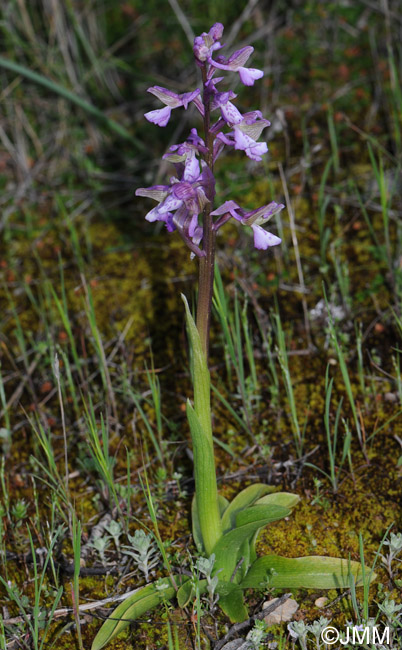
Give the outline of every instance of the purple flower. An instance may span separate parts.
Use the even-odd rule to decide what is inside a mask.
[[[234,148],[237,150],[243,150],[250,159],[257,161],[261,161],[263,154],[267,153],[268,149],[267,144],[264,142],[258,143],[250,137],[244,133],[238,128],[234,128]]]
[[[186,142],[179,145],[172,145],[169,150],[162,158],[170,161],[175,166],[178,177],[181,178],[194,179],[198,177],[200,170],[199,161],[196,156],[198,149],[196,146]]]
[[[222,70],[233,71],[237,71],[243,84],[247,86],[252,86],[255,80],[260,78],[265,74],[262,70],[251,68],[245,68],[244,65],[254,50],[253,46],[248,46],[236,51],[228,58],[218,56],[216,61],[212,59],[211,54],[208,59],[207,59],[211,66]]]
[[[249,158],[261,162],[262,156],[269,150],[265,142],[259,143],[256,142],[260,135],[263,129],[270,125],[269,121],[262,118],[260,111],[253,111],[243,115],[240,122],[233,123],[233,131],[227,134],[221,132],[217,134],[217,139],[226,144],[232,146],[237,150],[243,150]],[[228,115],[232,115],[230,112]]]
[[[208,33],[204,32],[199,36],[194,39],[193,51],[197,62],[202,64],[212,56],[212,52],[222,47],[218,40],[222,37],[224,26],[220,23],[215,23],[211,28]]]
[[[150,222],[163,221],[170,232],[177,228],[183,237],[190,240],[194,237],[200,242],[203,234],[198,231],[198,216],[209,201],[202,186],[207,183],[204,168],[201,174],[198,159],[189,156],[189,165],[185,164],[181,180],[172,177],[170,186],[162,185],[136,189],[136,195],[155,199],[159,203],[144,217]]]
[[[186,110],[189,103],[195,99],[200,93],[200,89],[179,95],[169,90],[159,86],[155,86],[148,89],[148,92],[152,93],[166,105],[164,108],[155,110],[145,113],[145,118],[149,121],[161,127],[165,127],[169,121],[171,114],[171,110],[183,106]]]
[[[237,95],[232,91],[224,92],[216,92],[216,90],[211,103],[211,109],[220,108],[222,117],[226,123],[231,125],[239,123],[243,121],[243,117],[234,104],[229,100],[236,98]]]
[[[208,149],[205,145],[205,143],[203,139],[199,136],[196,128],[192,128],[190,132],[190,134],[187,139],[187,142],[193,145],[198,148],[198,150],[202,153],[207,153]]]
[[[215,228],[216,230],[231,217],[235,218],[243,225],[252,227],[254,237],[254,245],[256,249],[266,250],[270,247],[277,245],[281,243],[281,239],[275,235],[263,229],[260,225],[265,223],[275,214],[283,209],[285,205],[274,202],[252,211],[247,211],[243,209],[234,201],[227,201],[210,214],[214,216],[220,216],[221,218],[215,222]]]

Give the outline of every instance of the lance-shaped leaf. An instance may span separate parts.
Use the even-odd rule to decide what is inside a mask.
[[[229,531],[220,538],[213,550],[215,557],[215,566],[216,570],[223,569],[219,574],[219,578],[224,581],[230,581],[238,563],[244,556],[247,565],[247,557],[250,550],[245,550],[243,546],[246,541],[249,545],[256,532],[267,524],[283,517],[283,511],[290,512],[278,506],[275,513],[272,512],[270,516],[260,517],[262,513],[258,512],[253,515],[256,519]]]
[[[277,493],[268,494],[260,498],[255,502],[254,506],[263,505],[276,505],[281,506],[285,508],[292,508],[299,502],[300,496],[289,493],[281,492],[275,492]],[[251,565],[257,558],[257,555],[255,549],[255,545],[258,534],[258,530],[254,536],[250,544],[250,561]]]
[[[166,578],[155,584],[151,584],[139,589],[120,604],[113,612],[111,616],[107,619],[98,632],[92,644],[91,650],[100,650],[127,627],[133,621],[143,614],[154,608],[166,600],[174,598],[176,591],[170,578]],[[177,584],[181,584],[183,580],[188,582],[189,578],[179,576],[174,578]]]
[[[299,502],[300,498],[299,496],[291,493],[283,492],[277,492],[275,493],[266,495],[258,499],[255,503],[255,505],[259,505],[263,504],[268,505],[276,505],[281,506],[287,508],[293,508]]]
[[[261,521],[261,527],[267,523],[279,520],[290,515],[291,511],[287,508],[277,505],[266,505],[262,504],[260,505],[253,505],[237,513],[236,518],[236,527],[242,526],[249,523]]]
[[[252,538],[248,538],[244,541],[239,550],[238,555],[239,560],[232,574],[230,581],[238,585],[240,584],[246,575],[250,566],[255,559],[254,554],[252,551],[252,539],[258,535],[259,529],[254,534]]]
[[[195,411],[188,400],[187,403],[187,415],[190,427],[193,445],[194,463],[194,472],[196,491],[196,510],[197,520],[194,526],[195,538],[198,544],[204,549],[208,556],[212,553],[215,545],[222,535],[221,518],[219,508],[215,469],[215,465],[212,439],[205,432]]]
[[[260,498],[272,492],[276,489],[272,486],[257,483],[249,486],[236,495],[225,511],[222,520],[222,526],[225,533],[236,526],[236,514],[245,508],[255,503]]]
[[[256,504],[239,512],[236,516],[236,526],[240,526],[253,521],[261,520],[261,526],[257,529],[248,543],[247,564],[244,564],[240,573],[241,581],[249,567],[257,558],[255,547],[260,529],[267,524],[281,519],[289,515],[291,512],[288,508],[274,505],[258,505],[259,501]]]
[[[360,563],[337,558],[318,556],[313,556],[298,558],[287,558],[274,555],[268,555],[257,559],[253,564],[241,584],[241,588],[255,588],[268,585],[274,588],[308,588],[317,589],[348,588],[351,583],[351,575],[357,582],[362,576],[362,569]]]

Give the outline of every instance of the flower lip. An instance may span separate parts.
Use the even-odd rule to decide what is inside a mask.
[[[161,127],[166,126],[169,121],[171,114],[171,109],[168,105],[163,108],[150,111],[144,114],[144,116],[148,121],[153,123]]]
[[[242,83],[247,86],[251,86],[254,85],[254,81],[259,79],[264,76],[264,72],[261,70],[253,68],[240,67],[238,70]]]
[[[243,132],[238,128],[234,128],[234,146],[236,150],[243,150],[249,158],[258,162],[262,160],[262,155],[264,155],[268,150],[267,144],[264,142],[257,143],[256,141]]]
[[[178,200],[185,201],[196,197],[196,192],[193,187],[191,183],[186,181],[181,181],[181,182],[174,184],[172,188],[172,193]]]
[[[280,244],[282,240],[275,235],[263,229],[261,226],[254,224],[252,227],[254,238],[254,247],[260,250],[266,250],[269,248]]]

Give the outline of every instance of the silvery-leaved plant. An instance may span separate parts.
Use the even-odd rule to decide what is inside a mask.
[[[120,557],[120,537],[123,531],[121,524],[113,520],[105,527],[105,528],[108,533],[113,540],[118,554]]]
[[[381,555],[381,561],[386,567],[391,578],[393,577],[393,569],[392,565],[394,561],[397,557],[402,551],[402,533],[396,533],[390,532],[390,539],[384,541],[384,546],[389,546],[389,551],[387,555]]]
[[[215,594],[219,581],[219,576],[214,573],[215,555],[213,552],[209,558],[199,557],[196,563],[196,567],[198,574],[204,576],[207,582],[207,590],[209,598],[209,608],[211,612],[214,610],[215,606],[219,599],[219,594]],[[199,576],[196,575],[194,585],[196,590],[199,581]]]
[[[307,634],[309,630],[309,626],[302,621],[296,621],[288,624],[287,628],[291,638],[295,640],[298,640],[303,650],[307,650],[307,644],[306,640],[307,638]]]
[[[314,621],[307,626],[308,631],[315,637],[316,646],[318,650],[320,648],[321,634],[323,630],[327,627],[330,622],[330,620],[325,617],[321,616],[320,615],[320,619]]]
[[[101,561],[104,566],[106,565],[106,557],[105,553],[110,544],[110,536],[105,536],[97,537],[90,544],[99,554]]]
[[[151,535],[146,533],[141,529],[136,529],[134,536],[128,535],[128,539],[131,545],[123,545],[122,550],[123,554],[130,556],[134,561],[138,568],[144,575],[146,581],[148,581],[150,571],[157,566],[159,559],[156,547]]]
[[[243,47],[226,57],[220,54],[223,25],[217,22],[206,32],[195,38],[193,50],[196,64],[201,73],[202,87],[180,94],[159,86],[148,89],[164,106],[144,114],[147,120],[163,128],[169,121],[173,110],[195,106],[203,123],[202,135],[193,127],[184,142],[171,146],[164,158],[173,164],[175,172],[167,184],[137,189],[136,195],[153,199],[157,203],[146,215],[146,220],[164,222],[169,232],[178,232],[200,265],[196,321],[184,297],[188,332],[192,349],[193,404],[187,400],[187,413],[193,446],[195,491],[192,507],[192,528],[195,545],[203,558],[214,558],[213,569],[208,578],[201,578],[196,586],[191,577],[177,573],[137,590],[118,606],[96,635],[91,650],[99,650],[135,619],[169,599],[175,599],[182,608],[197,596],[212,590],[219,597],[218,605],[232,622],[241,622],[249,618],[243,592],[251,588],[304,588],[323,589],[347,587],[361,576],[361,564],[336,558],[320,557],[288,558],[272,555],[257,558],[255,546],[259,531],[268,524],[289,516],[300,497],[284,492],[276,492],[273,487],[263,484],[250,485],[231,501],[218,494],[211,423],[210,378],[208,366],[209,332],[212,300],[215,258],[215,240],[218,230],[231,220],[251,230],[255,247],[263,251],[281,243],[280,238],[264,229],[266,223],[283,209],[283,204],[272,201],[251,211],[230,199],[215,207],[215,187],[214,164],[226,147],[241,151],[257,163],[267,151],[266,143],[258,140],[269,123],[258,110],[242,113],[235,104],[236,94],[224,86],[225,77],[221,73],[234,72],[245,86],[251,86],[263,76],[263,71],[246,65],[254,49],[250,46]]]
[[[395,619],[402,617],[402,604],[396,604],[394,600],[386,597],[383,602],[378,604],[380,610],[386,617],[388,622],[395,622]]]

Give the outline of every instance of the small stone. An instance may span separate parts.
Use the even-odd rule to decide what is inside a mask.
[[[327,597],[319,597],[314,603],[316,607],[320,608],[324,608],[328,602],[329,602]]]
[[[297,602],[292,599],[287,599],[283,604],[278,607],[272,612],[268,614],[264,618],[264,620],[267,625],[271,625],[278,624],[292,620],[293,616],[297,610],[299,606]],[[263,609],[264,609],[274,604],[279,598],[276,598],[269,601],[264,602]]]
[[[246,640],[242,639],[237,639],[228,643],[223,646],[222,650],[243,650],[243,648],[247,648],[247,650],[250,646]]]
[[[388,392],[384,394],[384,400],[388,402],[394,403],[398,400],[398,396],[396,393],[390,392]]]

